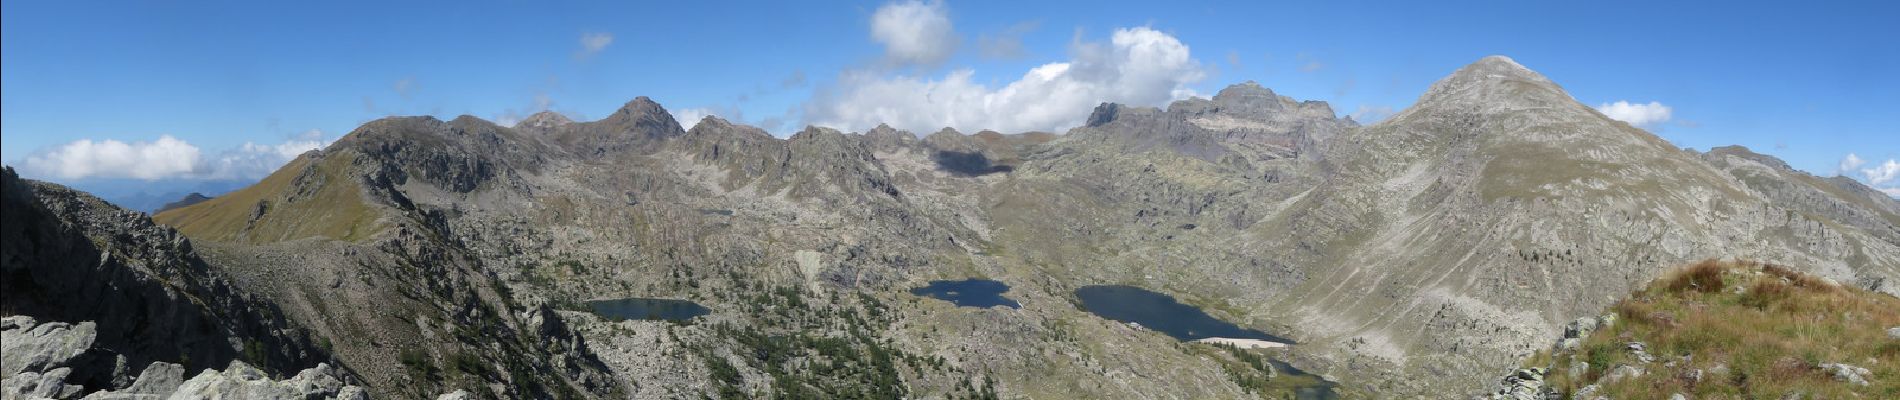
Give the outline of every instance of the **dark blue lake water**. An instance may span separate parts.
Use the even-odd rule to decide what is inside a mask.
[[[1158,331],[1183,341],[1189,341],[1213,337],[1267,340],[1292,344],[1292,340],[1272,335],[1258,330],[1248,329],[1213,317],[1196,307],[1180,303],[1170,296],[1136,287],[1121,285],[1097,285],[1078,288],[1075,293],[1082,302],[1084,310],[1102,317],[1116,321],[1137,323],[1148,329]]]
[[[1243,328],[1235,324],[1212,317],[1197,307],[1181,303],[1170,296],[1133,286],[1117,285],[1096,285],[1079,288],[1075,292],[1086,311],[1110,320],[1139,323],[1144,328],[1163,333],[1182,341],[1190,341],[1213,337],[1255,339],[1293,344],[1294,341],[1257,330]],[[1337,384],[1307,373],[1281,361],[1268,359],[1273,368],[1286,376],[1312,377],[1316,384],[1294,388],[1298,400],[1332,400],[1338,397],[1336,390]]]
[[[682,321],[696,317],[710,314],[710,309],[690,301],[671,299],[637,298],[622,298],[624,299],[594,300],[586,303],[590,311],[597,315],[617,321],[630,319],[641,320],[659,320]]]
[[[915,295],[934,298],[948,301],[958,306],[967,307],[987,308],[997,306],[1004,306],[1014,309],[1022,307],[1016,301],[1003,297],[1003,293],[1009,290],[1008,285],[994,280],[968,279],[956,281],[942,280],[931,281],[929,285],[912,289],[911,293]]]

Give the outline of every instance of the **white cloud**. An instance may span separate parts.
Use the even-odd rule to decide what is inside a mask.
[[[690,130],[705,117],[710,115],[714,115],[712,109],[702,108],[686,108],[682,109],[671,110],[672,115],[683,129]]]
[[[245,180],[254,180],[274,173],[297,156],[321,148],[328,143],[323,140],[288,140],[279,144],[255,144],[255,142],[245,142],[233,150],[225,150],[215,159],[208,159],[195,176],[179,176],[179,178],[217,178],[217,180],[231,180],[236,177]]]
[[[1900,176],[1900,162],[1893,159],[1889,159],[1871,168],[1861,170],[1865,176],[1870,186],[1880,186],[1893,181]]]
[[[1836,173],[1839,175],[1850,174],[1857,168],[1865,164],[1866,161],[1860,158],[1854,153],[1848,153],[1840,162]]]
[[[957,41],[946,7],[939,1],[926,2],[912,0],[903,2],[888,3],[878,8],[871,18],[871,38],[885,46],[887,60],[898,65],[919,65],[930,66],[938,64],[945,60],[954,52]]]
[[[200,151],[197,147],[169,135],[162,135],[156,141],[128,143],[109,139],[95,142],[89,139],[78,140],[28,157],[21,168],[35,174],[67,179],[77,179],[93,177],[112,178],[159,179],[193,172],[200,156]]]
[[[1647,127],[1669,121],[1672,117],[1672,108],[1661,103],[1653,101],[1646,104],[1635,104],[1624,101],[1618,101],[1614,103],[1603,103],[1598,106],[1597,110],[1612,119],[1625,122],[1638,127]]]
[[[581,36],[579,40],[581,46],[581,50],[575,54],[577,59],[585,59],[599,53],[611,44],[615,37],[609,33],[599,32],[601,33],[586,33]]]
[[[1836,174],[1860,179],[1874,189],[1895,197],[1900,197],[1900,160],[1890,158],[1867,168],[1859,168],[1868,164],[1868,160],[1864,159],[1853,153],[1848,153],[1839,163]]]
[[[331,142],[320,130],[310,130],[276,144],[262,144],[247,142],[235,148],[219,152],[216,157],[207,159],[198,147],[169,135],[161,135],[157,140],[128,143],[115,140],[97,141],[82,139],[28,156],[22,166],[23,174],[69,180],[93,178],[158,180],[163,179],[260,179],[304,152],[321,148]]]
[[[1168,34],[1145,27],[1117,29],[1107,43],[1076,43],[1071,46],[1071,61],[1045,64],[1023,74],[1019,80],[994,88],[975,80],[973,69],[957,69],[940,78],[922,78],[911,76],[888,76],[877,71],[845,71],[834,85],[820,90],[806,106],[805,116],[808,123],[848,130],[866,130],[880,123],[915,132],[930,132],[947,126],[970,132],[988,128],[1009,133],[1036,130],[1057,132],[1080,124],[1098,103],[1113,102],[1135,105],[1155,105],[1194,94],[1185,86],[1206,76],[1199,62],[1191,57],[1189,47]]]

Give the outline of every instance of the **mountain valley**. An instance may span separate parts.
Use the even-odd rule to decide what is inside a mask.
[[[1500,377],[1555,349],[1574,320],[1601,315],[1674,268],[1707,259],[1759,260],[1875,296],[1900,296],[1900,201],[1851,179],[1818,177],[1739,146],[1690,151],[1578,102],[1556,83],[1507,57],[1489,56],[1449,74],[1402,111],[1371,126],[1338,115],[1326,102],[1294,100],[1250,81],[1158,108],[1105,103],[1069,132],[905,132],[884,125],[858,134],[811,126],[785,138],[711,115],[686,127],[657,102],[642,96],[595,122],[543,111],[508,127],[478,118],[391,117],[368,122],[324,149],[305,153],[255,185],[146,216],[62,187],[6,174],[3,316],[95,328],[97,339],[71,360],[15,366],[14,337],[36,328],[8,321],[7,393],[62,366],[72,390],[37,396],[67,399],[131,387],[146,365],[180,369],[193,382],[201,370],[323,382],[296,396],[402,398],[1040,398],[1315,398],[1311,380],[1328,384],[1327,398],[1464,398],[1494,390]],[[1200,343],[1089,313],[1077,289],[1120,284],[1165,295],[1219,320],[1293,343],[1264,350]],[[705,307],[706,315],[682,319],[602,317],[590,301],[671,298]],[[933,281],[999,281],[1006,303],[974,308],[916,292]]]

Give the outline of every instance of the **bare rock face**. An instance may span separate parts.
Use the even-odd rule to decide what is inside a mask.
[[[49,370],[67,366],[66,362],[80,357],[89,349],[96,335],[96,326],[90,322],[83,322],[79,324],[55,323],[37,324],[33,318],[24,316],[10,316],[0,322],[0,351],[0,373],[15,374],[26,372],[44,373]]]
[[[272,371],[289,371],[312,366],[327,357],[306,334],[287,321],[273,304],[238,290],[219,272],[200,259],[188,240],[171,229],[153,223],[142,213],[120,209],[93,197],[58,186],[20,180],[10,168],[0,175],[0,209],[4,209],[0,250],[0,314],[18,316],[8,320],[5,373],[46,372],[57,366],[71,367],[67,381],[93,389],[114,385],[118,370],[159,361],[182,363],[195,369],[218,366],[244,357]]]
[[[336,378],[334,370],[325,363],[302,371],[290,378],[282,380],[272,380],[260,370],[240,362],[234,362],[224,371],[205,371],[182,383],[171,396],[190,398],[300,399],[346,399],[352,397],[359,399],[367,399],[361,390],[344,391],[346,386]]]
[[[0,338],[4,339],[5,360],[4,369],[0,369],[0,395],[10,398],[87,399],[214,398],[274,399],[369,399],[361,387],[345,385],[343,373],[322,362],[285,380],[272,380],[263,370],[235,360],[223,371],[208,369],[188,381],[183,379],[184,367],[175,363],[155,362],[145,367],[134,378],[124,369],[125,357],[116,357],[117,367],[99,364],[100,355],[110,351],[94,348],[95,323],[90,321],[73,324],[55,322],[39,323],[28,316],[9,316],[0,321]],[[89,387],[85,376],[104,374],[105,387]]]
[[[1693,154],[1576,102],[1554,82],[1506,57],[1487,57],[1440,80],[1410,108],[1376,125],[1360,126],[1322,102],[1293,100],[1251,82],[1161,108],[1106,104],[1067,134],[940,131],[923,137],[883,126],[861,134],[812,127],[786,138],[710,116],[686,131],[656,102],[639,97],[602,120],[579,122],[544,113],[507,128],[476,119],[392,118],[371,122],[251,188],[155,217],[197,240],[204,270],[228,273],[234,290],[261,294],[293,321],[330,340],[340,363],[362,373],[366,389],[392,397],[428,397],[460,391],[474,397],[757,397],[802,395],[936,397],[1047,393],[1116,398],[1225,398],[1248,393],[1215,362],[1188,347],[1077,311],[1071,292],[1084,284],[1133,284],[1175,296],[1215,316],[1299,340],[1284,356],[1304,370],[1341,378],[1343,390],[1386,397],[1481,392],[1520,358],[1672,264],[1712,257],[1747,257],[1814,268],[1815,274],[1893,294],[1900,270],[1900,204],[1854,183],[1806,176],[1770,158],[1733,148]],[[965,310],[916,301],[903,290],[931,279],[1003,280],[1023,309]],[[714,311],[687,324],[593,319],[584,301],[625,297],[692,300]],[[35,219],[3,228],[53,226]]]

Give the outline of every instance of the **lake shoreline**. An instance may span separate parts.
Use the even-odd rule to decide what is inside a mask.
[[[1244,349],[1260,349],[1283,348],[1289,347],[1290,343],[1286,343],[1256,339],[1232,338],[1222,337],[1209,337],[1191,341],[1197,343],[1219,344],[1230,345]]]

